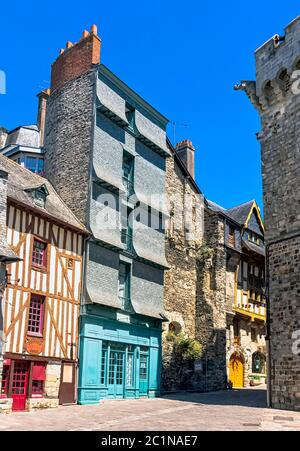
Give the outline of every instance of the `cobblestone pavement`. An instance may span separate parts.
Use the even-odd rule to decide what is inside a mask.
[[[151,399],[111,401],[107,400],[96,406],[62,406],[57,409],[26,413],[16,413],[9,415],[0,415],[0,431],[32,430],[39,431],[43,430],[94,431],[135,431],[139,430],[146,431],[156,430],[163,431],[170,431],[245,430],[284,430],[300,430],[300,413],[266,409],[266,391],[260,388],[256,389],[250,389],[226,391],[203,394],[193,393],[186,393],[178,395],[166,396],[162,398]]]

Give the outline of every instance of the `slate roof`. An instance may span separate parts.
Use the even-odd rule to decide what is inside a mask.
[[[7,193],[9,198],[18,203],[28,206],[28,207],[37,211],[65,225],[69,226],[85,233],[87,233],[86,229],[75,216],[62,200],[48,180],[32,172],[15,162],[0,154],[0,169],[8,173],[8,178]],[[30,190],[41,187],[41,186],[45,185],[50,195],[47,196],[44,208],[35,203]]]
[[[208,207],[212,210],[216,212],[220,212],[221,213],[241,226],[244,226],[248,218],[250,212],[255,202],[255,200],[250,201],[246,203],[239,205],[230,209],[226,209],[215,203],[209,200],[207,200]]]
[[[253,200],[246,203],[242,204],[230,209],[226,210],[227,214],[233,219],[240,224],[245,224],[255,201],[256,200]]]

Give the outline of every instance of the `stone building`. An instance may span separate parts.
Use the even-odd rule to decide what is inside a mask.
[[[97,28],[93,26],[90,33],[85,30],[80,41],[75,44],[69,42],[52,65],[51,82],[51,94],[47,102],[45,144],[45,167],[46,175],[65,202],[92,233],[87,245],[80,328],[80,367],[78,387],[79,404],[94,404],[105,398],[137,398],[141,396],[153,397],[160,393],[161,341],[162,323],[165,319],[163,301],[163,280],[166,267],[164,223],[167,213],[164,200],[166,160],[171,154],[166,144],[166,131],[167,119],[125,84],[100,62],[101,41],[97,34]]]
[[[164,324],[163,339],[163,360],[162,387],[164,391],[174,391],[191,387],[191,381],[194,371],[194,364],[184,360],[181,355],[176,353],[173,342],[169,338],[169,334],[182,334],[191,339],[196,339],[196,325],[195,318],[197,314],[197,252],[203,241],[204,198],[194,179],[194,148],[191,142],[186,140],[178,144],[175,149],[168,143],[172,156],[167,162],[166,186],[170,215],[166,232],[166,256],[170,269],[165,273],[164,286],[164,304],[167,318],[169,322]]]
[[[261,144],[262,169],[266,234],[267,286],[269,302],[268,319],[268,337],[270,344],[269,374],[270,374],[269,386],[270,404],[275,408],[300,410],[300,350],[299,346],[300,328],[300,283],[298,271],[300,255],[300,193],[299,120],[300,110],[299,81],[300,59],[300,16],[286,26],[284,35],[275,35],[255,52],[256,66],[256,81],[244,81],[235,88],[245,90],[251,101],[260,114],[261,128],[258,138]]]
[[[2,270],[0,282],[2,297],[0,316],[3,362],[0,375],[0,411],[4,412],[39,409],[77,401],[75,387],[78,344],[78,323],[81,292],[82,259],[87,231],[62,201],[49,182],[0,154],[0,242],[1,260],[7,263],[6,276]]]
[[[266,351],[265,336],[266,308],[264,286],[265,288],[265,261],[264,228],[259,209],[255,201],[249,202],[227,210],[209,201],[207,214],[215,217],[215,227],[220,230],[219,238],[219,245],[225,249],[220,256],[220,271],[224,273],[221,277],[219,288],[210,283],[210,287],[213,297],[215,292],[220,290],[225,301],[224,308],[226,315],[226,361],[228,382],[232,384],[235,389],[266,382]],[[210,269],[211,274],[215,271],[215,264],[212,263]]]

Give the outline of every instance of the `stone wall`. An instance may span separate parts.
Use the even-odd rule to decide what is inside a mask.
[[[197,374],[198,383],[207,391],[217,390],[226,388],[227,383],[226,370],[226,307],[225,303],[226,297],[226,252],[224,244],[225,228],[225,220],[215,213],[205,208],[204,225],[205,236],[204,247],[206,251],[198,263],[197,299],[196,320],[196,338],[202,343],[203,349],[203,371]]]
[[[59,362],[53,362],[47,364],[46,372],[45,389],[45,397],[48,398],[52,398],[54,399],[59,397],[59,391],[61,376],[61,363]]]
[[[299,271],[300,259],[300,237],[294,238],[271,245],[269,251],[269,287],[271,307],[270,310],[270,324],[271,340],[270,344],[271,364],[271,380],[272,406],[276,408],[300,410],[300,345],[299,347],[300,329],[299,295],[300,291]]]
[[[4,398],[0,399],[0,414],[10,414],[12,411],[12,404],[13,400],[10,398]]]
[[[203,198],[185,176],[180,166],[173,158],[168,160],[167,169],[167,194],[171,197],[170,208],[171,213],[166,244],[166,253],[168,262],[171,268],[165,274],[165,307],[169,323],[164,325],[163,342],[163,388],[168,391],[186,390],[205,391],[219,390],[226,387],[226,320],[225,303],[226,281],[226,254],[224,244],[224,222],[218,215],[204,209],[204,202]],[[202,357],[196,361],[186,360],[174,352],[174,345],[172,341],[168,341],[167,333],[170,323],[174,324],[185,336],[199,341],[202,346]],[[198,207],[195,215],[194,206]],[[189,210],[194,213],[189,215]]]
[[[203,202],[203,198],[197,194],[173,158],[169,158],[167,162],[167,171],[166,180],[167,192],[170,202],[171,215],[168,226],[166,244],[166,256],[170,269],[165,272],[164,289],[164,306],[169,323],[164,323],[163,340],[163,370],[162,377],[164,391],[173,391],[193,388],[191,380],[193,372],[193,366],[174,353],[174,344],[166,339],[170,323],[179,325],[183,334],[190,338],[195,338],[195,327],[197,287],[197,262],[196,255],[197,247],[202,244],[203,231],[201,227],[196,232],[196,240],[189,241],[188,231],[185,225],[185,214],[187,206],[186,202],[191,203],[191,207]],[[201,205],[198,205],[199,225],[201,224]],[[193,228],[193,224],[189,225]]]
[[[96,70],[91,71],[67,83],[59,89],[52,93],[47,102],[45,138],[45,175],[53,185],[58,193],[82,223],[87,223],[87,200],[89,196],[90,164],[90,154],[92,146],[92,137],[94,121],[94,100],[96,80]]]
[[[300,18],[298,17],[285,28],[285,35],[280,42],[273,37],[256,51],[256,61],[257,83],[247,82],[242,84],[261,116],[262,127],[259,137],[261,144],[263,186],[264,196],[264,212],[266,229],[267,253],[269,257],[267,261],[267,282],[269,290],[269,305],[270,315],[269,330],[271,361],[271,384],[270,385],[272,407],[300,410],[300,352],[293,349],[293,334],[300,330],[299,294],[300,290],[299,276],[300,228],[300,158],[299,153],[300,131],[299,123],[300,109],[299,78],[300,56],[299,38],[300,34]]]

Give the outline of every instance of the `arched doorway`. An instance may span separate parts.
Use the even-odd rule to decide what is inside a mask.
[[[239,355],[235,353],[231,356],[229,364],[229,379],[232,384],[233,384],[233,388],[243,388],[244,386],[244,359]]]

